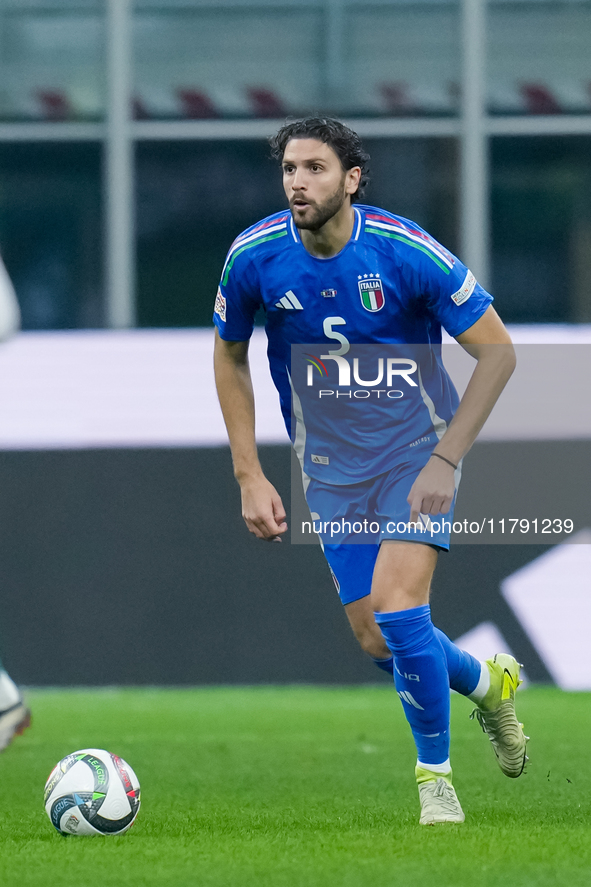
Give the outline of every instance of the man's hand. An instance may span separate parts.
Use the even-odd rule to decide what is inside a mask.
[[[449,512],[455,493],[454,468],[441,459],[431,458],[419,474],[411,488],[407,501],[411,507],[410,521],[414,523],[419,520],[419,513],[430,515],[445,514]]]
[[[275,488],[263,475],[254,479],[250,479],[241,481],[242,514],[249,531],[258,538],[268,541],[281,542],[281,535],[287,531],[286,514],[281,498]]]

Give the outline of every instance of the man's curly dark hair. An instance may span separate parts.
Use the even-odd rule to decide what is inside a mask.
[[[273,158],[281,162],[288,142],[293,139],[316,139],[326,144],[334,150],[340,160],[343,170],[347,171],[357,166],[361,168],[361,176],[358,189],[351,197],[352,201],[361,199],[364,195],[364,190],[369,181],[368,165],[370,158],[369,154],[365,152],[358,134],[335,118],[325,117],[308,117],[301,119],[287,122],[269,141]]]

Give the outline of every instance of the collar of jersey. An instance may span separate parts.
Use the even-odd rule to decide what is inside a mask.
[[[328,262],[334,260],[343,255],[350,245],[359,239],[362,227],[362,213],[357,207],[353,206],[355,217],[355,222],[352,234],[350,238],[340,251],[333,256],[325,257],[314,256],[307,250],[302,241],[298,231],[291,216],[290,217],[290,227],[293,239],[304,251],[308,257],[314,260],[322,262]]]

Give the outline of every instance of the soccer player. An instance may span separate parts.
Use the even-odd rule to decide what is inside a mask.
[[[241,489],[243,517],[250,531],[261,540],[280,541],[288,526],[280,495],[264,475],[257,456],[253,394],[248,362],[248,345],[257,308],[265,308],[269,361],[288,431],[301,463],[306,495],[313,517],[358,516],[370,509],[390,531],[356,545],[346,534],[335,543],[320,532],[324,552],[356,638],[379,667],[392,674],[417,747],[416,775],[421,805],[421,824],[464,821],[464,815],[454,789],[449,754],[449,687],[471,699],[504,774],[515,778],[524,770],[527,740],[515,715],[514,695],[519,683],[520,665],[506,653],[482,663],[453,644],[430,620],[429,590],[439,551],[449,548],[449,530],[417,535],[418,524],[434,529],[434,515],[452,516],[461,460],[471,446],[513,370],[515,359],[510,338],[491,304],[492,299],[463,264],[414,223],[378,208],[357,204],[367,180],[367,156],[356,133],[332,118],[308,118],[286,124],[271,141],[273,155],[280,161],[289,209],[270,216],[240,234],[228,253],[215,303],[215,368],[218,393],[229,436],[235,473]],[[355,347],[430,346],[427,374],[409,382],[420,392],[392,421],[392,401],[376,398],[358,417],[333,423],[331,440],[323,439],[323,418],[299,395],[291,360],[291,345],[318,343],[323,370],[341,368]],[[476,359],[475,370],[460,403],[440,360],[442,326]]]
[[[0,662],[0,753],[8,746],[15,736],[20,735],[29,726],[31,717],[29,712],[24,703],[19,690]],[[0,258],[0,341],[6,340],[18,330],[20,323],[20,313],[13,287],[2,260]]]

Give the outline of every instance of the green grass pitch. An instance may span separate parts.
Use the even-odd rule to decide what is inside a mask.
[[[458,696],[452,697],[452,756],[457,790],[467,817],[460,826],[419,827],[413,744],[397,698],[389,687],[350,688],[224,688],[173,690],[52,690],[29,692],[34,726],[0,757],[0,884],[4,887],[132,887],[255,887],[527,887],[591,885],[591,703],[590,694],[565,694],[550,688],[533,688],[520,692],[518,712],[531,736],[529,773],[509,781],[499,772],[488,742],[476,722],[469,720],[470,704]],[[67,753],[89,746],[106,748],[123,756],[135,768],[142,785],[142,808],[133,829],[122,837],[62,838],[53,829],[42,807],[43,785],[53,765]]]

